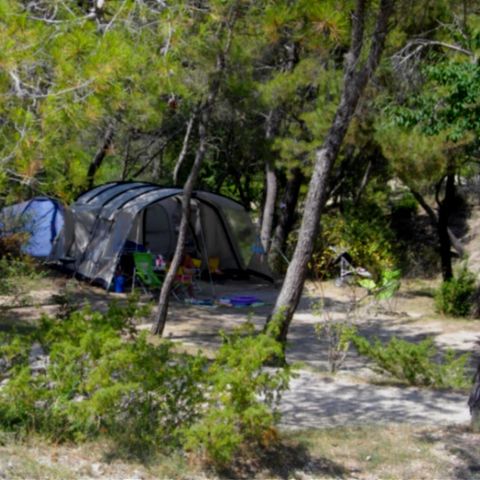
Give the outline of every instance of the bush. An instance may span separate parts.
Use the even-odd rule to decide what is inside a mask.
[[[16,258],[20,258],[24,256],[21,250],[22,247],[28,238],[28,234],[24,233],[13,233],[9,234],[4,234],[0,235],[0,259],[5,257]]]
[[[443,283],[437,291],[435,297],[435,301],[437,310],[442,313],[454,316],[468,316],[471,312],[473,301],[473,296],[475,292],[475,276],[464,267],[460,271],[457,277],[451,279]]]
[[[392,203],[391,208],[391,214],[393,218],[398,219],[407,219],[412,217],[416,215],[418,208],[418,202],[410,192],[406,192],[398,199]]]
[[[200,353],[193,356],[174,352],[172,343],[164,340],[157,346],[148,341],[146,331],[138,334],[134,325],[134,319],[147,313],[132,300],[127,307],[114,305],[104,314],[87,309],[71,313],[65,318],[43,318],[41,327],[33,334],[22,336],[13,334],[2,337],[0,351],[0,376],[9,379],[0,391],[0,421],[3,427],[15,431],[35,431],[54,441],[82,441],[106,434],[128,453],[142,456],[159,449],[166,451],[182,447],[201,453],[216,465],[225,464],[246,441],[260,445],[267,432],[272,431],[276,418],[272,408],[280,392],[287,386],[288,374],[286,370],[270,371],[263,369],[263,362],[280,348],[273,340],[263,335],[255,337],[251,331],[246,336],[237,332],[231,336],[224,336],[225,343],[211,363]],[[45,352],[41,360],[32,360],[33,350]]]
[[[363,267],[373,274],[375,278],[379,277],[382,271],[392,268],[396,262],[396,258],[393,246],[394,242],[393,236],[387,222],[378,211],[370,216],[367,211],[364,215],[347,213],[340,215],[325,215],[322,219],[322,236],[316,246],[311,263],[311,268],[316,277],[324,276],[326,272],[336,275],[338,266],[332,264],[337,254],[327,247],[335,246],[337,250],[346,250],[353,259],[353,265],[357,267]]]
[[[470,384],[470,379],[466,372],[466,365],[469,359],[469,354],[457,355],[452,350],[448,350],[439,364],[434,361],[439,356],[438,351],[431,339],[427,339],[418,343],[410,342],[393,337],[385,346],[378,338],[371,342],[361,335],[353,334],[350,339],[360,354],[366,356],[375,362],[376,370],[382,373],[387,373],[400,380],[412,385],[420,385],[441,388],[467,388]]]
[[[28,239],[28,234],[24,233],[14,233],[4,234],[0,235],[0,277],[2,281],[0,283],[0,294],[20,294],[25,290],[23,284],[25,280],[37,278],[42,274],[38,271],[38,266],[32,258],[23,254],[22,247]]]
[[[185,431],[187,448],[200,452],[206,459],[218,466],[226,465],[243,444],[258,449],[266,446],[276,437],[274,427],[278,416],[274,408],[280,398],[280,393],[288,387],[289,369],[269,369],[262,367],[268,360],[282,355],[282,346],[270,337],[263,334],[254,337],[253,325],[248,324],[242,329],[236,330],[232,335],[223,335],[224,342],[217,355],[207,372],[208,404],[201,418]]]

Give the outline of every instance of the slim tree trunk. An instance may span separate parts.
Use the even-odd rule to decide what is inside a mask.
[[[109,125],[106,129],[101,147],[97,151],[92,161],[89,166],[87,174],[87,188],[91,189],[93,187],[95,174],[101,166],[104,159],[107,155],[109,149],[112,144],[114,135],[114,130],[113,125]]]
[[[330,128],[322,146],[317,152],[313,173],[310,181],[301,224],[298,241],[281,290],[271,315],[267,321],[266,332],[285,344],[290,323],[300,299],[307,273],[308,264],[311,258],[315,239],[319,230],[319,223],[326,196],[328,178],[359,100],[369,80],[376,70],[383,50],[388,29],[388,22],[393,10],[394,0],[381,0],[377,17],[375,30],[367,60],[363,66],[359,68],[360,56],[364,41],[364,28],[367,5],[366,0],[357,0],[353,19],[351,48],[347,54],[343,88],[339,105]]]
[[[279,218],[270,247],[269,254],[269,262],[274,271],[279,270],[278,266],[280,262],[280,258],[285,249],[287,238],[293,227],[295,219],[295,215],[300,189],[303,179],[303,174],[300,167],[291,169],[280,205],[280,211]]]
[[[195,119],[195,111],[191,116],[188,122],[182,148],[174,168],[173,175],[173,185],[176,186],[179,184],[179,176],[180,170],[183,164],[188,150],[188,146],[191,133]]]
[[[276,200],[278,188],[278,181],[273,158],[269,155],[265,162],[265,187],[266,191],[262,217],[262,221],[260,235],[262,245],[265,252],[268,252],[270,245],[273,227]],[[267,118],[267,124],[265,137],[267,142],[271,142],[275,135],[277,120],[275,110],[271,110]]]
[[[266,159],[265,166],[265,182],[266,190],[265,201],[262,216],[262,222],[260,234],[261,242],[265,252],[269,253],[273,233],[275,209],[278,190],[278,182],[277,173],[274,160],[270,156]],[[265,138],[269,144],[275,137],[280,121],[280,108],[278,107],[272,109],[267,117]],[[298,54],[298,45],[294,42],[287,42],[284,46],[286,53],[287,61],[284,70],[286,72],[292,72],[299,61]]]
[[[448,226],[453,200],[455,196],[454,175],[453,173],[449,173],[446,179],[445,194],[443,200],[438,203],[438,230],[440,245],[440,252],[442,273],[443,281],[449,281],[453,276],[451,245]]]
[[[366,168],[359,187],[355,196],[354,200],[354,204],[357,205],[358,204],[365,189],[368,183],[372,166],[372,161],[368,160]]]
[[[206,151],[207,138],[206,127],[208,123],[210,115],[210,111],[206,109],[201,116],[198,127],[199,139],[199,144],[193,165],[187,180],[184,186],[182,200],[182,213],[176,247],[172,261],[161,290],[158,305],[158,312],[152,329],[152,333],[162,336],[165,325],[168,311],[170,293],[175,279],[176,274],[181,264],[184,252],[185,242],[188,230],[188,225],[191,209],[191,198]]]
[[[439,220],[432,207],[430,206],[419,192],[410,188],[410,191],[414,197],[424,210],[429,218],[431,224],[439,235]],[[462,244],[460,239],[455,236],[451,229],[447,226],[447,232],[451,245],[456,251],[460,256],[464,256],[466,252],[464,247]]]
[[[225,67],[225,58],[230,47],[236,16],[236,9],[233,9],[231,17],[227,25],[228,31],[226,44],[224,50],[218,53],[216,61],[216,70],[212,78],[207,97],[200,109],[200,116],[198,124],[198,129],[199,143],[192,168],[183,189],[182,204],[182,213],[176,247],[172,261],[161,290],[158,305],[158,311],[152,327],[152,334],[162,335],[166,324],[170,294],[172,289],[176,273],[181,264],[185,246],[185,242],[187,234],[191,208],[191,198],[207,149],[207,129],[211,116],[213,107],[220,88],[221,80]]]

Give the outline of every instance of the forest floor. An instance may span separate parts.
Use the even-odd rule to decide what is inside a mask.
[[[226,475],[247,478],[453,478],[480,478],[480,436],[468,431],[469,414],[464,393],[409,387],[396,384],[375,374],[366,360],[351,351],[337,375],[330,375],[326,339],[317,339],[314,326],[333,318],[352,321],[363,335],[385,339],[394,336],[415,341],[431,336],[440,349],[452,348],[458,352],[470,352],[475,362],[480,336],[480,321],[442,317],[434,312],[433,297],[434,281],[405,281],[394,301],[381,305],[365,297],[352,313],[351,304],[364,296],[363,290],[336,286],[334,282],[309,283],[290,329],[286,360],[295,365],[296,375],[281,402],[282,420],[280,426],[286,435],[285,451],[274,452],[265,464],[239,468]],[[183,459],[158,459],[148,465],[107,457],[103,447],[47,446],[32,438],[27,445],[0,438],[0,478],[191,478],[195,468]],[[260,330],[278,292],[269,285],[241,282],[226,282],[212,290],[209,284],[200,284],[200,297],[243,295],[256,295],[264,304],[255,308],[237,308],[188,305],[172,302],[165,335],[188,350],[201,348],[205,353],[213,352],[220,343],[219,330],[231,330],[249,319]],[[0,327],[14,323],[19,328],[30,325],[42,313],[53,313],[57,307],[53,297],[68,288],[71,301],[92,304],[93,308],[104,309],[113,298],[123,302],[125,295],[111,294],[86,284],[56,276],[38,283],[19,307],[0,310]],[[0,298],[0,308],[12,303],[12,298]],[[211,475],[196,471],[196,478],[211,478]],[[149,328],[152,324],[146,323],[139,328]]]

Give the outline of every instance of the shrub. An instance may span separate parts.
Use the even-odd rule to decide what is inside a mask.
[[[392,233],[386,221],[378,212],[373,215],[366,214],[362,215],[347,212],[341,216],[332,214],[322,217],[322,236],[317,243],[311,262],[312,271],[317,277],[324,276],[326,272],[333,274],[337,273],[333,261],[337,254],[327,247],[335,246],[337,250],[346,250],[352,258],[354,266],[365,268],[377,278],[383,270],[392,268],[397,263],[393,246],[394,242]]]
[[[475,292],[475,276],[464,267],[460,271],[456,277],[442,283],[435,296],[435,301],[437,310],[442,313],[454,316],[468,316],[471,312],[473,301],[473,296]]]
[[[23,293],[27,290],[25,283],[31,280],[40,278],[44,273],[38,268],[38,264],[30,257],[21,255],[17,257],[9,254],[4,256],[0,256],[0,277],[2,280],[0,283],[0,294],[12,294],[17,295]]]
[[[0,421],[5,429],[35,431],[55,441],[80,441],[105,435],[111,438],[128,453],[144,455],[159,449],[167,451],[178,447],[205,453],[205,458],[219,465],[229,461],[244,442],[255,442],[260,445],[267,432],[272,430],[276,417],[273,407],[282,389],[287,388],[288,370],[269,371],[262,365],[270,355],[277,353],[279,345],[264,335],[254,336],[252,331],[226,336],[216,358],[211,363],[201,353],[190,355],[174,352],[172,342],[164,341],[156,345],[148,341],[146,331],[138,334],[133,321],[148,312],[131,300],[127,307],[114,305],[104,314],[87,309],[71,313],[63,318],[43,318],[39,331],[28,335],[5,335],[0,341],[0,376],[9,379],[0,390]],[[31,359],[33,350],[45,352],[40,368],[36,368]]]
[[[393,298],[400,288],[401,284],[401,270],[392,270],[388,269],[381,272],[377,282],[368,278],[359,278],[357,281],[358,285],[368,290],[370,294],[374,296],[376,300],[380,301],[383,300],[389,300]]]
[[[431,338],[417,343],[410,342],[393,337],[385,346],[378,338],[371,342],[359,334],[353,334],[350,339],[360,354],[366,356],[375,362],[376,370],[382,373],[387,373],[400,380],[412,385],[421,385],[442,388],[466,388],[471,384],[465,368],[469,358],[469,354],[457,355],[449,349],[443,357],[443,361],[438,363],[434,360],[440,355]]]
[[[0,258],[8,257],[19,258],[23,256],[21,249],[23,244],[25,243],[28,238],[28,234],[22,233],[11,233],[9,234],[4,234],[0,235]]]
[[[207,373],[208,399],[206,407],[200,419],[185,431],[187,448],[198,451],[209,461],[218,466],[226,465],[241,446],[246,444],[259,448],[266,447],[267,443],[276,437],[273,428],[278,416],[274,408],[280,398],[281,392],[288,387],[289,369],[269,369],[262,367],[268,360],[282,355],[282,346],[270,337],[263,334],[254,337],[253,327],[249,322],[244,328],[237,330],[232,335],[223,335],[224,342]]]

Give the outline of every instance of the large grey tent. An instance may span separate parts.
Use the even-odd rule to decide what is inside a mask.
[[[81,195],[70,207],[71,220],[65,223],[64,230],[54,247],[51,259],[63,261],[67,267],[87,279],[109,286],[123,256],[136,249],[146,250],[170,259],[174,252],[181,215],[181,205],[182,189],[164,188],[154,184],[142,182],[115,182],[98,186]],[[224,196],[196,190],[193,195],[187,248],[194,249],[197,255],[204,260],[203,265],[207,265],[209,258],[219,258],[219,269],[227,274],[255,274],[271,280],[271,274],[258,247],[258,236],[250,217],[242,205]]]

